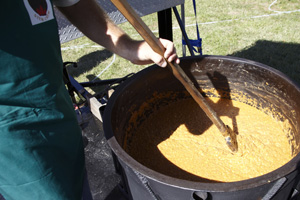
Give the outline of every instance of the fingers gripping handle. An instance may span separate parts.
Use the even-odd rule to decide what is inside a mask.
[[[164,57],[164,55],[165,49],[161,43],[155,36],[149,28],[141,19],[138,15],[133,9],[127,2],[126,0],[111,0],[111,1],[118,9],[130,23],[150,46],[155,52]]]

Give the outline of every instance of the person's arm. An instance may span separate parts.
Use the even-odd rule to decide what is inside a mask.
[[[82,32],[90,39],[111,51],[130,61],[135,64],[149,64],[154,62],[159,65],[165,67],[166,63],[162,57],[153,51],[146,42],[142,41],[136,41],[131,39],[126,33],[113,23],[99,6],[94,0],[80,0],[79,2],[71,6],[65,7],[58,7],[59,10]],[[166,49],[165,56],[169,61],[174,61],[177,63],[179,63],[175,48],[172,42],[164,39],[160,39],[160,40]]]

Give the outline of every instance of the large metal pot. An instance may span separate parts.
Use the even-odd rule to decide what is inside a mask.
[[[267,112],[272,111],[278,120],[288,120],[291,126],[291,133],[289,137],[295,158],[280,168],[262,176],[242,181],[225,183],[209,183],[189,181],[167,176],[152,170],[139,163],[124,151],[122,147],[126,132],[132,128],[138,128],[138,124],[146,119],[141,119],[132,126],[132,114],[148,99],[152,98],[154,93],[164,93],[171,92],[186,95],[185,90],[178,80],[174,78],[170,71],[154,65],[136,74],[119,86],[110,99],[105,109],[103,125],[106,137],[116,159],[116,164],[124,179],[130,199],[139,200],[151,200],[155,199],[170,200],[189,200],[208,199],[219,200],[274,199],[283,200],[296,198],[299,179],[298,167],[300,159],[299,151],[300,137],[300,90],[298,86],[282,73],[268,66],[248,60],[224,56],[206,56],[202,57],[189,57],[181,59],[181,66],[187,74],[201,90],[204,96],[221,96],[241,101],[241,96],[248,97],[242,99],[251,99],[248,103]],[[207,74],[215,74],[214,82],[209,78]],[[169,100],[161,98],[155,105]]]

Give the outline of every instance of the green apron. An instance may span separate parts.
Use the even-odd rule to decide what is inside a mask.
[[[62,75],[62,62],[56,21],[53,17],[53,9],[50,0],[9,0],[0,2],[0,23],[1,27],[0,36],[0,193],[6,200],[65,199],[75,200],[81,198],[84,170],[84,157],[81,133],[73,107],[63,82]]]

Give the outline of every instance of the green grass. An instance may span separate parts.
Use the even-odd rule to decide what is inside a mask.
[[[300,26],[299,21],[300,15],[299,11],[295,12],[279,14],[268,9],[273,0],[235,0],[229,1],[217,0],[213,1],[205,0],[197,0],[197,19],[202,40],[203,54],[210,55],[228,55],[245,58],[263,63],[281,71],[299,83],[300,83]],[[68,70],[79,82],[93,79],[107,66],[111,63],[114,58],[113,54],[84,37],[81,38],[62,44],[62,53],[64,61],[73,61],[78,62],[78,68]],[[148,66],[141,66],[135,65],[126,60],[117,56],[112,65],[98,79],[105,79],[122,77],[130,73],[137,72]],[[190,39],[196,39],[196,35],[195,18],[191,0],[185,0],[185,11],[186,31]],[[300,0],[278,0],[271,8],[278,11],[291,11],[300,9]],[[173,17],[173,38],[179,56],[182,56],[181,39],[181,32],[174,16]],[[157,14],[155,13],[142,18],[154,33],[158,36]],[[142,39],[129,23],[124,23],[119,26],[130,36],[135,39]],[[180,5],[178,7],[179,12],[180,14]]]

